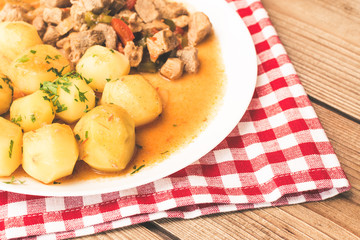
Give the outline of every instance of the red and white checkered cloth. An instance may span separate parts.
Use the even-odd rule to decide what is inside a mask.
[[[107,194],[81,197],[39,197],[0,191],[0,239],[8,239],[22,237],[41,239],[63,239],[90,234],[161,218],[191,218],[208,214],[269,206],[273,206],[321,200],[334,196],[350,189],[349,184],[319,121],[284,49],[260,1],[256,0],[244,0],[232,1],[228,0],[229,4],[235,8],[246,24],[253,38],[257,52],[259,73],[257,85],[253,99],[245,115],[230,135],[208,154],[193,164],[170,176],[137,188]]]

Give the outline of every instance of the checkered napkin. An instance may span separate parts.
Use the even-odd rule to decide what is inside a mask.
[[[43,197],[24,195],[0,191],[0,239],[8,239],[22,237],[42,239],[64,239],[81,236],[161,218],[189,218],[221,212],[322,200],[336,195],[349,189],[349,184],[320,123],[280,41],[264,9],[259,0],[227,1],[239,14],[246,24],[253,38],[257,52],[259,73],[256,89],[251,103],[245,115],[231,134],[214,149],[195,163],[170,176],[134,189],[106,194],[80,197]]]

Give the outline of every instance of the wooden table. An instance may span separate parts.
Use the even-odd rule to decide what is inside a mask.
[[[352,186],[351,190],[329,200],[288,206],[267,208],[220,214],[202,217],[191,220],[165,219],[124,228],[78,239],[99,239],[215,239],[360,239],[360,0],[263,0],[263,4],[269,15],[289,55],[306,90]]]

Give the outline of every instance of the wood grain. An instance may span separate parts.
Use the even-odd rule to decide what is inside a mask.
[[[144,224],[100,234],[82,239],[127,239],[120,235],[113,238],[114,234],[129,234],[136,237],[139,232],[144,231],[145,239],[152,239],[156,237],[163,239],[187,239],[360,239],[360,104],[360,1],[342,0],[262,0],[264,6],[284,45],[307,92],[311,97],[315,109],[331,143],[352,186],[351,190],[328,200],[287,206],[266,208],[205,216],[191,220],[175,219],[164,219],[152,222],[151,226]]]

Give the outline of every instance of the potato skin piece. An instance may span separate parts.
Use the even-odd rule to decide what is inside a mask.
[[[40,89],[40,83],[47,81],[54,81],[58,77],[57,75],[61,74],[63,75],[71,71],[70,64],[68,60],[57,49],[50,45],[39,44],[28,49],[19,56],[12,62],[8,71],[8,76],[16,87],[21,91],[27,95],[32,93]]]
[[[157,118],[161,114],[162,110],[162,104],[161,99],[155,88],[144,78],[140,75],[128,75],[122,77],[118,80],[107,83],[104,90],[101,101],[101,104],[108,104],[112,103],[121,107],[125,109],[130,115],[134,119],[136,127],[149,123]]]
[[[18,168],[21,163],[21,159],[22,155],[21,151],[23,134],[21,128],[15,124],[1,117],[0,118],[0,130],[1,128],[0,135],[0,176],[9,176]]]
[[[98,45],[96,45],[89,48],[82,57],[79,61],[76,67],[76,71],[86,78],[90,80],[89,86],[96,92],[103,92],[104,87],[107,82],[113,80],[118,79],[122,76],[127,75],[130,71],[130,64],[128,58],[124,55],[117,51]]]
[[[28,23],[19,21],[17,22],[4,22],[0,23],[0,51],[3,55],[5,57],[11,61],[15,59],[19,55],[23,53],[28,48],[38,44],[42,44],[42,41],[39,36],[37,31],[34,26]]]
[[[7,80],[6,76],[0,73],[0,115],[7,112],[9,109],[12,102],[13,93],[13,89],[12,88],[9,84],[10,84],[9,80]]]
[[[135,147],[135,128],[133,120],[125,110],[120,107],[113,104],[109,104],[105,105],[97,106],[81,118],[74,128],[74,132],[79,145],[80,154],[80,158],[93,168],[100,171],[107,172],[117,172],[125,168],[133,156]]]
[[[58,179],[72,174],[76,162],[78,158],[79,150],[73,133],[70,127],[64,124],[54,123],[55,124],[46,125],[36,130],[25,133],[23,139],[23,159],[22,166],[26,173],[27,173],[34,178],[46,184],[50,183]]]
[[[51,124],[54,119],[55,115],[54,106],[49,100],[45,100],[44,98],[46,94],[39,90],[34,93],[26,96],[22,98],[16,99],[13,103],[10,108],[10,119],[17,124],[26,132],[30,131],[35,130],[47,124]]]
[[[95,107],[95,94],[91,87],[87,85],[85,81],[78,77],[68,77],[69,81],[66,82],[71,84],[65,87],[58,87],[58,100],[60,104],[65,106],[66,110],[56,113],[56,116],[64,121],[69,124],[70,124],[78,120],[88,111],[89,111]]]

